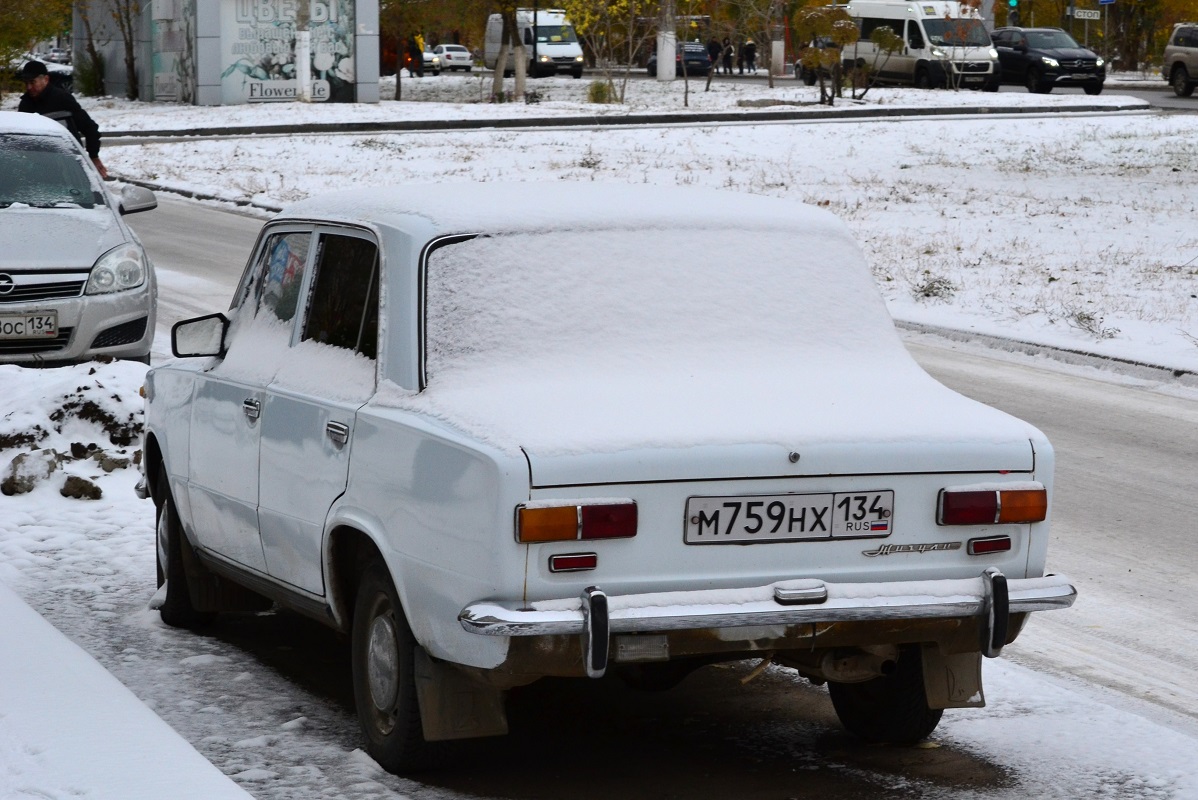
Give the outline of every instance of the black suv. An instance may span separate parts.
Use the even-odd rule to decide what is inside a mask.
[[[1104,59],[1076,42],[1067,32],[1058,28],[1036,28],[1004,27],[992,31],[991,37],[999,56],[1003,83],[1025,85],[1031,93],[1048,93],[1056,86],[1082,86],[1087,95],[1099,95],[1102,91],[1106,75]]]

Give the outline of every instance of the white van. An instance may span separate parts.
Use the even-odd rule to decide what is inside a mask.
[[[997,91],[1001,77],[997,54],[979,12],[970,5],[952,0],[925,0],[906,2],[894,0],[852,0],[845,8],[858,25],[860,41],[843,49],[844,66],[861,65],[877,67],[876,78],[880,83],[916,86],[922,88],[964,88]],[[888,27],[904,39],[904,48],[891,54],[879,53],[869,36],[880,27]]]
[[[517,9],[516,20],[529,62],[528,74],[533,77],[552,75],[558,73],[569,73],[575,78],[582,78],[584,56],[575,31],[562,9],[540,9],[536,11],[535,25],[532,9]],[[495,68],[502,42],[503,25],[501,14],[492,14],[488,19],[485,36],[484,63],[489,70]],[[510,54],[506,71],[509,75],[515,69]]]

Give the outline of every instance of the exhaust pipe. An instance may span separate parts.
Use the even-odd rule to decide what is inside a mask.
[[[895,655],[883,655],[862,650],[830,652],[824,655],[819,662],[819,670],[826,680],[843,683],[851,683],[862,682],[893,673],[897,666],[897,661]]]

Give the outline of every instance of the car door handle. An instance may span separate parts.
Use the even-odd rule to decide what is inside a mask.
[[[252,398],[248,398],[243,401],[242,407],[244,414],[251,420],[256,420],[260,417],[261,409],[260,402]]]
[[[348,440],[349,432],[349,426],[343,423],[335,421],[331,421],[326,424],[326,433],[331,441],[338,447],[344,446]]]

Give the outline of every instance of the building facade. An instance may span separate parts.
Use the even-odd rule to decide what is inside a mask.
[[[314,102],[378,102],[379,55],[378,0],[153,0],[141,3],[135,20],[134,45],[140,99],[207,106],[309,99]],[[127,94],[124,40],[109,13],[111,0],[86,0],[86,25],[76,4],[73,48],[79,60],[87,50],[88,35],[102,55],[106,92],[118,96]]]

